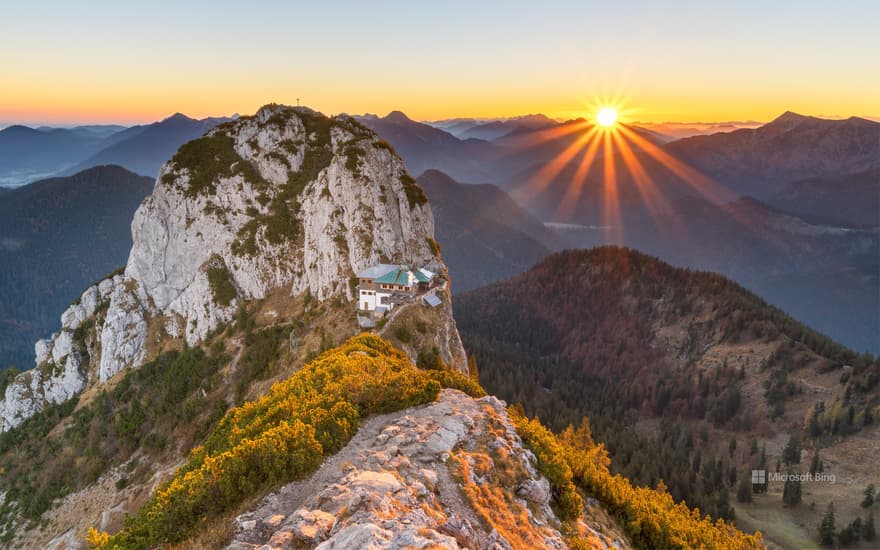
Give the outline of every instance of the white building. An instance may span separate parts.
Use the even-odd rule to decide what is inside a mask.
[[[362,311],[368,311],[381,316],[393,309],[394,305],[411,302],[414,297],[427,291],[433,286],[437,274],[422,268],[412,269],[402,265],[378,264],[362,271],[357,274],[358,282],[358,309]]]

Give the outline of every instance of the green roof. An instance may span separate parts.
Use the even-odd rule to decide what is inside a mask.
[[[393,284],[397,284],[410,286],[409,277],[410,270],[403,268],[397,268],[374,280],[376,283]]]
[[[410,270],[407,266],[398,266],[392,268],[384,274],[374,279],[374,283],[395,284],[411,286],[411,279],[415,282],[426,283],[431,281],[436,276],[433,272],[423,269]],[[380,265],[375,268],[364,271],[362,277],[369,277],[371,271],[385,266]]]

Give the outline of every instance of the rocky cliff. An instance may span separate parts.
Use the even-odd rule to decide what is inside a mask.
[[[201,138],[184,145],[161,170],[152,193],[136,212],[132,225],[133,247],[124,271],[98,282],[63,313],[61,331],[36,344],[37,367],[20,375],[7,389],[0,406],[0,431],[17,425],[49,403],[61,403],[82,391],[87,385],[105,382],[123,369],[140,366],[151,353],[156,341],[179,338],[194,346],[222,325],[230,321],[242,301],[260,300],[281,287],[294,296],[305,294],[320,301],[353,299],[352,275],[378,262],[413,264],[445,274],[445,267],[432,248],[434,221],[425,196],[392,149],[371,131],[346,116],[329,118],[308,109],[268,105],[253,116],[222,124]],[[445,339],[440,348],[446,360],[458,369],[467,369],[447,298],[437,316],[453,338]]]

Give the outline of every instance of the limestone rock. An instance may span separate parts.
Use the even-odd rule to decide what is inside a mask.
[[[315,299],[353,301],[350,279],[357,272],[379,262],[411,264],[444,274],[447,270],[428,242],[434,231],[433,215],[422,192],[405,170],[402,160],[374,133],[347,116],[329,118],[308,109],[269,105],[254,114],[216,127],[205,136],[184,146],[161,170],[152,194],[139,207],[132,223],[133,246],[124,273],[111,276],[91,287],[61,315],[62,329],[54,336],[35,345],[37,364],[33,373],[23,373],[8,387],[0,406],[0,432],[16,425],[50,402],[60,402],[77,394],[89,384],[102,383],[127,368],[139,367],[148,355],[147,340],[153,323],[163,323],[155,332],[184,339],[194,346],[220,325],[230,321],[240,301],[265,298],[269,292],[281,288],[293,295],[309,292]],[[448,303],[440,311],[438,346],[449,364],[467,370],[463,348]],[[224,280],[232,296],[218,296],[211,278]],[[88,333],[95,334],[88,347],[76,338]]]
[[[550,507],[550,483],[536,471],[534,456],[524,448],[501,402],[495,398],[474,399],[456,390],[442,390],[439,400],[431,404],[368,419],[347,446],[327,460],[309,479],[292,483],[267,496],[255,509],[237,518],[232,549],[287,548],[349,549],[470,548],[513,549],[523,547],[523,540],[532,541],[534,547],[560,549],[568,547],[559,531],[560,523]],[[462,479],[464,463],[470,463],[472,482],[498,496],[494,501],[506,504],[487,510],[469,496],[475,493],[468,479]],[[494,528],[493,518],[506,515],[515,519],[522,538]],[[504,497],[508,481],[503,472],[519,472],[519,497]],[[615,541],[596,535],[597,547],[627,547],[625,541]],[[598,533],[602,528],[599,524],[591,526]],[[494,451],[488,442],[497,442]]]

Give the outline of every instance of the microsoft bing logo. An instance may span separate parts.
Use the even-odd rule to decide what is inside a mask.
[[[766,493],[768,485],[767,484],[767,472],[763,469],[758,470],[751,470],[751,477],[752,493]]]

